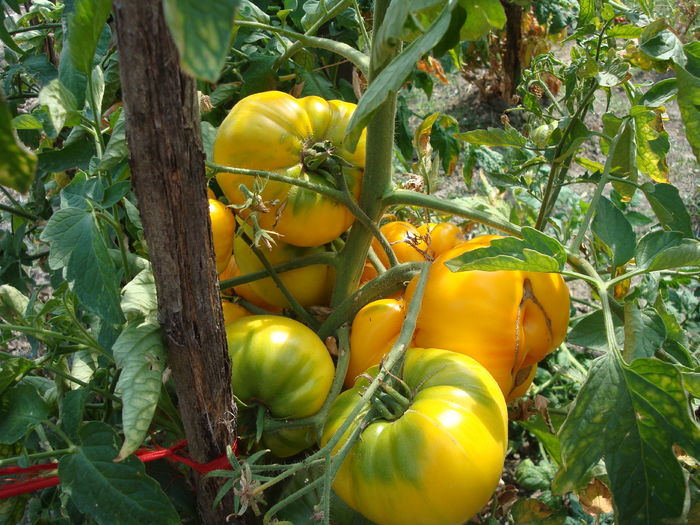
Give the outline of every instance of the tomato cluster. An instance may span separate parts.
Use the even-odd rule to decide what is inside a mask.
[[[372,242],[373,262],[368,259],[358,286],[367,285],[393,262],[425,261],[431,264],[416,328],[398,376],[391,375],[351,421],[346,421],[397,339],[416,288],[416,277],[402,293],[366,304],[352,319],[348,372],[342,379],[347,390],[325,407],[335,373],[333,361],[324,343],[309,327],[282,315],[252,315],[238,304],[223,302],[234,392],[243,412],[254,411],[257,428],[250,433],[277,456],[288,457],[314,445],[332,443],[334,453],[347,453],[334,481],[334,490],[349,505],[380,525],[410,523],[463,523],[487,502],[500,478],[507,442],[506,403],[525,393],[535,375],[537,363],[563,342],[569,318],[569,295],[561,275],[519,271],[451,271],[444,263],[468,251],[487,246],[498,236],[481,236],[468,241],[460,227],[449,222],[416,225],[394,220],[379,228],[387,243]],[[310,97],[298,99],[277,91],[248,96],[234,107],[221,126],[214,147],[214,162],[235,168],[273,172],[333,189],[346,188],[357,198],[361,187],[364,162],[364,134],[353,153],[343,145],[343,135],[354,108],[353,104]],[[354,217],[345,206],[308,188],[222,171],[216,177],[225,199],[236,208],[239,228],[229,207],[210,199],[210,210],[217,267],[222,280],[326,252],[353,223]],[[289,294],[303,307],[328,305],[335,275],[333,267],[314,263],[277,274],[287,292],[286,296],[269,275],[226,291],[272,314],[285,314],[290,307]],[[256,246],[251,242],[262,228],[275,239]],[[264,426],[261,411],[276,422],[286,421],[288,425]],[[355,443],[347,443],[350,436],[362,432]]]

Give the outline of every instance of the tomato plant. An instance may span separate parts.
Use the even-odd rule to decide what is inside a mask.
[[[234,0],[193,6],[181,0],[44,2],[0,1],[0,192],[0,518],[27,523],[89,523],[274,522],[315,523],[410,522],[419,515],[430,523],[654,523],[691,521],[698,508],[698,303],[699,255],[697,189],[699,67],[697,8],[689,3],[550,0],[546,2],[349,0]],[[430,392],[438,379],[463,377],[465,366],[491,387],[458,410],[478,437],[461,453],[450,446],[470,436],[443,433],[419,419],[411,412],[422,403],[445,408]],[[423,382],[414,347],[430,348],[441,368]],[[466,457],[483,461],[484,475],[464,477]],[[446,461],[441,470],[399,460],[410,456]],[[380,475],[390,468],[410,483],[385,484]],[[385,460],[376,464],[363,452],[376,445]],[[449,396],[468,399],[461,379]],[[387,439],[398,431],[429,439]],[[496,83],[502,99],[485,100]]]

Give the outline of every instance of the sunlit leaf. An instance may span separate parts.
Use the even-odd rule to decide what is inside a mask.
[[[460,133],[454,135],[456,138],[475,145],[492,146],[499,146],[508,147],[506,146],[520,147],[524,146],[527,142],[526,138],[510,125],[504,129],[494,128],[483,129]]]
[[[0,185],[9,187],[25,194],[30,188],[36,172],[37,159],[36,155],[27,149],[18,139],[12,125],[12,116],[3,94],[0,89]]]
[[[641,187],[645,195],[661,225],[673,231],[678,231],[689,237],[693,236],[690,216],[681,197],[677,188],[670,184],[661,183],[657,184],[650,183],[646,183]]]
[[[70,51],[71,62],[77,70],[86,75],[91,75],[94,55],[106,21],[111,11],[112,5],[112,0],[74,0],[73,5],[73,10],[68,16],[68,32],[67,39]]]
[[[684,67],[678,64],[673,64],[678,84],[678,102],[687,137],[697,160],[700,162],[700,65],[700,42],[694,42],[685,46],[684,50],[688,58],[688,67]]]
[[[660,110],[650,110],[642,106],[636,106],[630,109],[630,114],[634,119],[635,139],[637,150],[637,164],[639,171],[647,175],[657,182],[667,182],[666,178],[669,172],[666,156],[670,148],[668,134],[664,129]]]
[[[678,232],[658,231],[653,231],[644,236],[637,245],[636,258],[637,266],[648,271],[653,271],[690,266],[700,265],[700,241],[684,238],[682,233]]]

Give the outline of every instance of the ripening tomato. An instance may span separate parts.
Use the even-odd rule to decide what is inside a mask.
[[[425,256],[428,252],[428,246],[416,227],[407,222],[401,221],[392,221],[382,226],[380,230],[391,246],[393,251],[396,255],[397,259],[400,263],[422,261],[426,260]],[[379,259],[385,267],[389,267],[389,261],[384,250],[376,239],[372,238],[372,247]]]
[[[351,103],[335,100],[327,101],[315,96],[298,99],[280,91],[269,91],[247,96],[234,106],[219,128],[213,150],[214,161],[221,165],[254,170],[273,171],[333,188],[335,183],[322,174],[315,173],[304,166],[303,159],[313,145],[328,140],[336,155],[350,165],[342,168],[348,187],[355,196],[359,195],[364,168],[365,150],[365,136],[364,131],[354,152],[348,150],[343,140],[346,128],[356,106]],[[319,246],[335,239],[352,224],[354,217],[347,208],[336,201],[312,191],[267,179],[260,194],[267,211],[257,210],[261,228],[278,232],[285,243],[301,246]],[[231,203],[242,204],[248,198],[239,188],[243,184],[253,193],[255,181],[253,177],[222,172],[217,175],[217,181]]]
[[[569,292],[560,274],[514,271],[474,271],[452,272],[444,263],[468,251],[488,245],[497,236],[483,236],[459,244],[436,259],[431,268],[414,336],[416,346],[443,348],[471,356],[488,369],[498,382],[508,399],[513,389],[523,384],[518,381],[520,371],[538,362],[561,344],[565,337],[569,319]],[[417,281],[415,277],[408,285],[405,296],[407,305],[414,293]]]
[[[456,224],[446,222],[440,223],[426,223],[418,226],[417,231],[426,242],[429,252],[433,258],[438,256],[465,240],[463,232]]]
[[[369,423],[352,446],[339,469],[333,484],[335,493],[351,507],[379,525],[461,525],[477,513],[489,500],[501,476],[508,439],[506,405],[500,389],[488,371],[468,356],[444,350],[413,348],[407,351],[402,377],[412,394],[408,405],[397,411],[398,417],[392,420],[380,418]],[[342,393],[332,404],[322,435],[321,446],[325,445],[349,416],[368,383],[366,378],[360,377],[353,388]],[[334,448],[335,454],[371,408],[366,405]],[[378,372],[375,366],[367,372],[373,376]]]
[[[294,298],[303,306],[323,305],[328,303],[331,291],[333,275],[332,268],[327,265],[316,264],[288,271],[279,274],[281,281]],[[269,263],[273,266],[314,254],[321,253],[326,249],[322,247],[303,248],[279,241],[270,249],[260,246],[261,251]],[[243,238],[239,236],[234,239],[234,256],[242,275],[244,275],[265,269],[263,264]],[[250,282],[250,288],[254,293],[268,303],[285,308],[289,308],[289,302],[272,278],[268,277]]]
[[[233,302],[224,300],[222,303],[222,307],[224,322],[225,326],[229,324],[239,318],[245,316],[252,314],[242,306]]]
[[[273,418],[298,419],[314,415],[323,404],[329,392],[334,375],[334,365],[326,346],[312,330],[297,321],[280,316],[243,316],[226,326],[228,349],[231,362],[233,394],[245,404],[263,404]],[[314,430],[307,427],[296,428],[292,427],[275,433],[263,434],[263,444],[279,457],[290,456],[314,444]]]
[[[359,310],[352,322],[350,340],[350,355],[348,368],[345,379],[345,387],[351,387],[356,377],[367,369],[379,363],[384,355],[389,351],[398,337],[406,314],[404,300],[388,298],[374,301],[369,303]]]
[[[214,199],[209,199],[209,210],[214,248],[216,259],[217,274],[223,272],[227,266],[232,253],[233,243],[236,226],[236,222],[233,214],[229,208],[219,201]]]

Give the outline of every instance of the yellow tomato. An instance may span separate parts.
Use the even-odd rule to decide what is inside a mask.
[[[251,315],[250,312],[240,305],[233,302],[224,300],[222,302],[222,306],[224,321],[225,326],[238,319],[245,316]]]
[[[209,210],[216,261],[217,273],[223,272],[227,266],[232,253],[233,242],[236,226],[236,222],[233,214],[229,208],[219,201],[214,199],[209,199]]]
[[[382,226],[380,230],[391,246],[397,258],[400,263],[409,262],[424,261],[426,253],[428,255],[428,246],[416,227],[407,222],[399,221],[392,221]],[[380,260],[386,268],[390,264],[384,250],[376,239],[372,239],[372,247]]]
[[[465,240],[464,235],[460,228],[455,224],[446,222],[440,223],[427,223],[420,225],[417,229],[418,232],[425,241],[428,247],[430,253],[433,257],[437,257],[446,251],[452,248],[460,242]]]
[[[343,140],[346,128],[355,108],[354,104],[336,100],[329,101],[313,96],[297,99],[288,94],[277,91],[269,91],[248,96],[235,105],[219,128],[213,150],[214,161],[221,165],[254,170],[273,171],[333,188],[335,184],[322,174],[312,172],[303,165],[303,158],[308,148],[322,141],[329,141],[336,155],[349,164],[343,171],[348,186],[355,196],[359,195],[365,160],[365,136],[364,131],[354,152],[348,149]],[[285,183],[267,180],[260,194],[267,211],[258,210],[260,227],[280,233],[284,242],[298,246],[318,246],[334,240],[352,224],[354,217],[347,208],[335,201],[318,193]],[[222,172],[217,175],[217,181],[231,203],[242,204],[248,198],[239,188],[243,184],[253,193],[255,181],[253,177]]]

